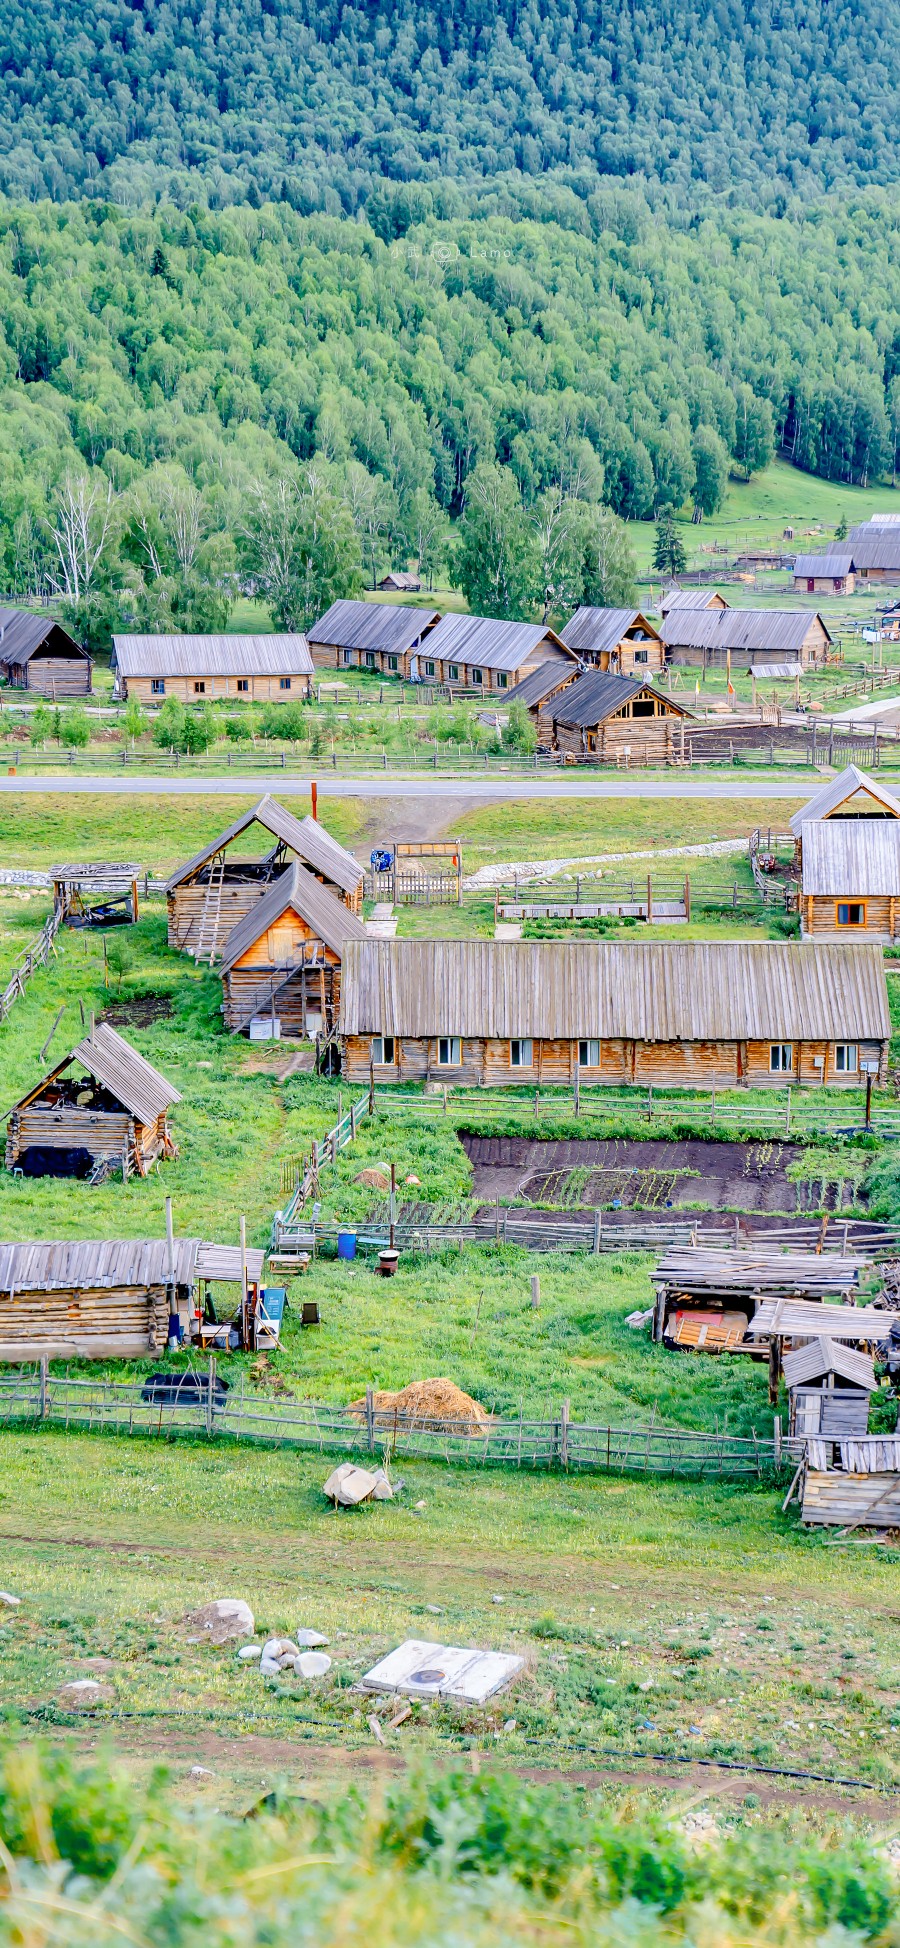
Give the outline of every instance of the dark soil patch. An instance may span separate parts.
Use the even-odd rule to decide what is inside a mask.
[[[823,1205],[820,1184],[794,1183],[787,1177],[788,1166],[803,1155],[802,1146],[774,1141],[747,1143],[705,1141],[586,1139],[546,1141],[462,1134],[461,1140],[473,1165],[473,1189],[475,1197],[517,1199],[564,1211],[588,1207],[657,1210],[696,1208],[708,1211],[783,1214],[836,1208],[836,1187],[828,1185]],[[842,1208],[859,1200],[847,1187],[842,1194]]]
[[[158,1021],[173,1016],[172,999],[166,995],[146,995],[116,1002],[102,1013],[101,1019],[114,1027],[148,1027]]]

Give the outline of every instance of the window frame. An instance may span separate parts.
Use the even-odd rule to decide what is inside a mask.
[[[579,1038],[578,1047],[578,1068],[601,1068],[601,1045],[600,1038]],[[596,1062],[591,1061],[590,1056],[592,1047],[597,1050],[597,1058]],[[587,1052],[582,1060],[582,1050]]]
[[[290,677],[279,677],[279,690],[282,692],[290,690],[292,686]]]
[[[649,664],[649,650],[645,648],[635,649],[633,659],[635,664]]]
[[[459,682],[459,665],[450,663],[448,666],[448,680],[452,682]]]
[[[388,671],[392,673],[396,673],[399,665],[399,660],[397,654],[388,654],[386,661]]]
[[[455,1068],[461,1066],[462,1060],[462,1038],[454,1036],[440,1036],[436,1039],[438,1043],[437,1066],[443,1068]],[[445,1049],[449,1052],[445,1055],[441,1052]]]
[[[196,695],[206,695],[206,685],[205,680],[194,680],[193,685],[193,693]]]
[[[484,687],[484,671],[479,667],[470,667],[470,681],[473,686],[480,687]]]
[[[509,1067],[519,1069],[532,1069],[534,1065],[534,1043],[532,1037],[519,1037],[510,1039],[509,1048]]]
[[[368,650],[361,653],[361,666],[368,670],[374,670],[376,667],[376,651]],[[364,665],[362,660],[364,655]]]
[[[862,930],[867,926],[867,902],[863,900],[842,900],[835,902],[835,925],[842,929]],[[840,916],[843,908],[849,915],[852,910],[858,911],[861,917],[855,920],[849,918],[842,920]]]
[[[835,1043],[834,1050],[834,1073],[842,1075],[860,1075],[859,1044],[854,1042],[847,1043]],[[848,1061],[843,1063],[840,1060],[841,1055],[848,1056],[852,1053],[853,1059],[852,1063]]]
[[[249,694],[249,679],[245,678],[236,678],[236,689],[239,694]]]
[[[436,666],[434,660],[430,659],[426,659],[424,663],[424,673],[426,677],[433,678],[436,673]]]
[[[373,1066],[396,1066],[396,1039],[393,1035],[389,1036],[372,1036],[371,1043],[371,1061]]]
[[[151,678],[151,695],[165,695],[165,678]]]
[[[507,689],[508,685],[508,680],[507,673],[499,670],[496,674],[496,687],[501,690]]]
[[[775,1075],[793,1075],[795,1071],[793,1042],[777,1042],[769,1045],[769,1073]],[[789,1061],[785,1064],[783,1058],[786,1051]],[[779,1057],[777,1063],[774,1059],[777,1050]]]

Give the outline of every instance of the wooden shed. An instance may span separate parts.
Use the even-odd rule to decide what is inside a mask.
[[[674,608],[660,625],[669,660],[677,665],[743,671],[753,670],[758,679],[788,663],[803,669],[816,666],[825,661],[832,639],[820,615],[809,609],[792,610],[727,608],[722,610],[692,611]]]
[[[632,609],[583,607],[577,610],[561,632],[562,642],[586,664],[621,675],[646,675],[665,668],[666,650],[662,634],[643,613]]]
[[[871,1355],[829,1336],[821,1336],[783,1354],[783,1374],[789,1397],[789,1431],[791,1436],[819,1435],[838,1439],[866,1434],[868,1430],[869,1399],[876,1386],[874,1363]]]
[[[309,696],[314,667],[306,637],[302,633],[253,635],[224,633],[171,635],[115,634],[112,663],[116,679],[114,695],[117,699],[134,698],[147,707],[160,705],[170,696],[188,705],[214,699],[239,702],[296,700]]]
[[[648,680],[593,670],[551,697],[544,707],[551,719],[550,749],[579,758],[601,762],[625,758],[639,762],[664,762],[684,754],[684,722],[692,716],[683,705],[654,689]]]
[[[513,1085],[572,1082],[577,1074],[581,1083],[717,1087],[858,1084],[858,1074],[846,1066],[850,1047],[859,1063],[871,1060],[884,1078],[891,1030],[882,953],[876,946],[784,943],[419,941],[348,939],[343,956],[341,1019],[344,1075],[363,1083],[372,1068],[380,1081]]]
[[[197,1239],[174,1239],[171,1251],[167,1239],[135,1239],[0,1243],[0,1361],[25,1361],[40,1358],[137,1358],[166,1347],[171,1305],[187,1338],[196,1315],[198,1291],[210,1281],[239,1282],[242,1277],[241,1248],[206,1244]],[[264,1252],[247,1248],[245,1258],[248,1285],[257,1286],[263,1275]]]
[[[228,1031],[253,1033],[252,1022],[260,1020],[262,1032],[291,1037],[331,1031],[339,1014],[342,958],[348,943],[366,941],[364,923],[296,861],[269,888],[231,932],[225,942],[220,967],[223,983],[223,1013]]]
[[[556,660],[539,665],[510,690],[504,704],[520,703],[528,710],[536,729],[539,750],[551,751],[553,742],[553,715],[557,699],[584,674],[584,665],[575,659],[568,665]]]
[[[900,930],[900,821],[883,818],[870,819],[856,817],[805,821],[802,829],[800,915],[804,938],[894,942]]]
[[[801,852],[804,829],[807,822],[857,820],[900,820],[900,801],[880,780],[865,773],[852,763],[821,785],[810,800],[793,815],[790,821],[790,828],[798,842],[798,858]]]
[[[89,1177],[103,1161],[122,1164],[124,1173],[144,1175],[156,1157],[177,1155],[168,1128],[168,1111],[182,1099],[179,1092],[112,1027],[102,1022],[13,1107],[8,1115],[5,1166],[28,1176]]]
[[[91,693],[93,659],[52,616],[31,614],[25,611],[0,609],[0,674],[13,688],[26,690],[54,701]]]
[[[881,582],[891,584],[900,583],[900,521],[895,518],[888,520],[873,519],[850,528],[847,545],[852,551],[856,580],[865,583]]]
[[[843,594],[853,594],[856,583],[855,563],[852,553],[840,549],[819,554],[798,555],[793,562],[792,573],[795,591],[803,590],[808,593]]]
[[[237,924],[295,858],[354,913],[361,907],[364,873],[356,859],[332,837],[316,818],[298,818],[268,793],[175,872],[166,884],[169,946],[212,962]],[[232,851],[236,841],[255,824],[276,842],[261,858],[246,858]]]
[[[744,1352],[765,1355],[772,1340],[791,1333],[827,1333],[828,1315],[840,1325],[850,1307],[824,1302],[855,1297],[868,1261],[837,1252],[787,1252],[767,1247],[764,1240],[746,1249],[693,1246],[669,1248],[652,1275],[656,1293],[653,1338],[712,1352]],[[863,1308],[856,1317],[872,1334],[871,1314]]]
[[[707,610],[725,610],[729,605],[719,591],[706,587],[680,588],[677,584],[672,586],[663,593],[659,603],[660,612],[663,617],[676,610],[702,611]]]
[[[440,612],[433,608],[342,599],[333,603],[308,632],[310,652],[316,669],[361,670],[387,676],[406,678],[416,674],[416,659],[423,642],[440,619]]]
[[[563,673],[580,668],[579,658],[567,647],[557,633],[543,624],[533,624],[462,614],[446,614],[429,635],[417,659],[415,673],[421,680],[463,687],[482,692],[508,692],[537,669],[555,664]]]

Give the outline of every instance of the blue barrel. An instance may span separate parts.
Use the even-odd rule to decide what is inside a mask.
[[[355,1233],[347,1231],[341,1231],[338,1235],[338,1242],[337,1249],[339,1259],[349,1260],[355,1259],[357,1246],[357,1238]]]

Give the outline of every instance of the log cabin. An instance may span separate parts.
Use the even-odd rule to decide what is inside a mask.
[[[367,938],[363,922],[297,861],[278,877],[234,928],[225,942],[219,969],[223,984],[223,1015],[229,1032],[255,1034],[251,1024],[258,1020],[262,1031],[280,1038],[332,1032],[339,1014],[342,958],[348,942],[361,942]]]
[[[829,1335],[806,1341],[783,1356],[782,1369],[789,1399],[789,1437],[819,1436],[840,1439],[864,1436],[868,1433],[869,1402],[876,1385],[874,1363],[870,1354],[845,1344]]]
[[[665,617],[672,611],[702,611],[711,610],[720,611],[728,608],[728,603],[719,591],[704,587],[691,587],[683,590],[674,584],[661,596],[659,607],[661,616]]]
[[[236,925],[295,858],[339,900],[356,913],[362,905],[363,868],[315,818],[298,819],[268,793],[175,872],[166,884],[169,946],[199,958],[214,959]],[[231,854],[234,842],[255,825],[276,841],[262,858],[247,858]]]
[[[557,701],[569,686],[573,685],[584,673],[585,666],[578,660],[568,665],[556,661],[541,664],[510,690],[504,704],[519,703],[528,710],[536,729],[539,750],[548,752],[552,749],[553,733],[553,712]],[[496,722],[495,718],[489,714],[485,721]]]
[[[720,610],[689,611],[674,609],[660,625],[669,660],[676,665],[744,671],[753,669],[758,677],[785,664],[799,665],[800,669],[817,666],[825,661],[833,639],[820,615],[810,610],[741,609],[727,608]]]
[[[802,829],[800,867],[801,877],[800,908],[803,938],[894,942],[900,931],[900,822],[895,819],[851,817],[805,821]]]
[[[17,1362],[45,1358],[134,1358],[165,1349],[169,1335],[170,1307],[177,1313],[181,1337],[188,1339],[208,1284],[222,1281],[234,1285],[242,1280],[241,1248],[175,1238],[171,1251],[167,1240],[147,1239],[0,1243],[0,1360]],[[258,1286],[263,1277],[264,1251],[247,1247],[244,1259],[249,1291]]]
[[[694,719],[684,706],[653,688],[649,681],[592,670],[555,695],[542,707],[551,724],[550,750],[582,760],[601,762],[625,759],[646,763],[664,762],[684,755],[684,723]]]
[[[343,1074],[354,1082],[418,1082],[516,1086],[561,1083],[703,1087],[858,1085],[863,1064],[870,1063],[883,1080],[891,1031],[882,953],[878,947],[772,943],[553,943],[387,940],[348,940],[343,957],[341,1016]]]
[[[558,634],[543,624],[533,624],[460,614],[446,614],[429,635],[419,655],[414,673],[423,681],[465,687],[484,694],[508,692],[540,668],[555,664],[562,674],[580,669],[580,659],[566,646]]]
[[[108,1023],[100,1023],[8,1112],[5,1166],[26,1176],[87,1177],[100,1162],[123,1163],[123,1175],[146,1175],[155,1158],[177,1156],[168,1126],[168,1111],[182,1099],[178,1091]]]
[[[305,635],[276,633],[261,635],[229,634],[205,635],[158,635],[116,634],[113,639],[114,698],[119,701],[132,698],[146,706],[161,706],[170,696],[187,705],[213,700],[251,703],[255,701],[294,701],[308,697],[315,669]]]
[[[440,619],[440,612],[433,608],[342,599],[333,603],[308,632],[310,652],[316,669],[367,671],[379,675],[409,679],[416,674],[415,661],[424,641]]]
[[[0,675],[12,688],[21,689],[54,701],[91,694],[93,659],[53,617],[0,608]]]
[[[900,582],[900,522],[896,518],[886,520],[875,517],[870,521],[854,526],[850,531],[846,547],[852,551],[856,580],[863,583],[881,582],[893,585]]]
[[[794,559],[792,570],[794,591],[802,590],[808,593],[853,594],[856,584],[855,562],[852,553],[842,550],[836,550],[819,554],[799,555]]]
[[[853,763],[822,784],[810,800],[793,815],[790,821],[791,830],[798,842],[798,859],[801,855],[803,830],[806,823],[819,821],[872,820],[900,820],[900,801],[880,780],[865,773]]]
[[[664,668],[666,660],[665,645],[661,634],[643,613],[632,609],[596,608],[583,606],[577,610],[561,632],[561,641],[586,664],[621,675],[646,675]]]

